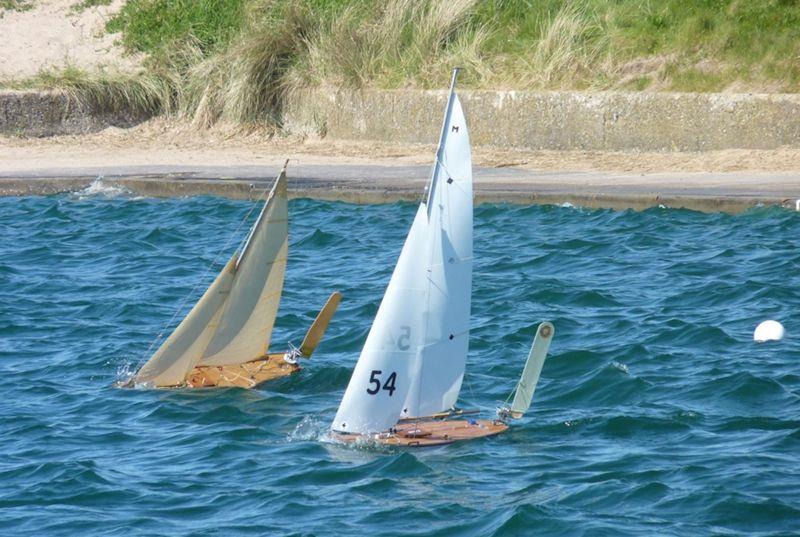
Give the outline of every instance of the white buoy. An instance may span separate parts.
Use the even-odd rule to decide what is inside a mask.
[[[774,320],[766,320],[757,326],[754,332],[754,341],[759,342],[771,341],[772,340],[777,341],[783,339],[785,332],[783,325],[779,322]]]

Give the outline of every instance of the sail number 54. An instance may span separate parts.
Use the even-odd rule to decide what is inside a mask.
[[[391,372],[384,382],[382,383],[380,378],[382,374],[382,370],[372,370],[369,381],[370,387],[366,390],[369,395],[377,395],[381,389],[389,392],[389,396],[391,397],[396,389],[395,385],[396,377],[396,372]]]

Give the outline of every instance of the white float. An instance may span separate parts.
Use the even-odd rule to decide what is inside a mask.
[[[779,322],[774,320],[766,320],[758,325],[755,330],[753,337],[755,342],[777,341],[783,339],[785,332],[783,325]]]

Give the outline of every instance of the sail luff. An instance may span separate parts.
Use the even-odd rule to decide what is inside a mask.
[[[239,255],[236,262],[236,266],[237,268],[248,251],[252,240],[257,231],[261,226],[268,209],[270,206],[270,202],[276,194],[276,189],[277,189],[282,177],[285,178],[285,166],[279,173],[278,179],[274,182],[257,218],[250,230]]]

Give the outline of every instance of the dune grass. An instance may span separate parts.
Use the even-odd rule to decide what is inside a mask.
[[[440,88],[447,85],[452,65],[465,67],[461,87],[500,89],[567,89],[654,91],[741,91],[796,92],[800,87],[800,2],[793,0],[581,0],[396,0],[390,3],[376,0],[129,0],[108,26],[109,31],[120,31],[125,48],[148,55],[143,74],[132,76],[78,76],[73,72],[59,78],[68,87],[115,106],[124,101],[184,115],[201,127],[225,120],[240,124],[277,122],[286,93],[315,87]]]
[[[198,126],[209,126],[220,121],[241,125],[271,123],[279,126],[282,104],[287,93],[314,86],[360,87],[374,83],[382,88],[403,85],[433,87],[447,82],[452,64],[468,66],[471,80],[477,80],[481,67],[479,47],[488,34],[480,28],[465,32],[477,0],[400,0],[390,3],[270,0],[247,2],[240,0],[201,0],[206,8],[188,9],[179,16],[178,1],[154,0],[131,0],[108,26],[112,30],[122,30],[123,41],[129,49],[148,53],[144,73],[114,81],[112,77],[88,77],[83,81],[74,73],[61,77],[63,83],[94,100],[108,98],[113,106],[128,96],[136,99],[136,107],[146,102],[161,111],[167,110],[189,119]],[[422,73],[437,73],[437,77],[425,77]],[[131,85],[130,92],[121,91],[126,84]]]
[[[692,0],[430,0],[382,2],[374,0],[130,0],[108,28],[123,31],[125,46],[160,58],[192,41],[204,57],[228,52],[228,47],[242,49],[244,41],[263,42],[267,33],[281,33],[284,21],[299,34],[285,72],[294,83],[388,87],[437,87],[447,80],[447,67],[455,62],[464,63],[471,73],[465,83],[474,87],[530,89],[647,89],[685,91],[723,91],[731,87],[761,91],[797,91],[800,86],[800,2],[793,0]],[[302,26],[298,26],[298,12],[303,14]]]
[[[449,80],[451,67],[455,65],[466,67],[474,81],[483,67],[479,50],[488,33],[482,28],[468,28],[477,0],[428,1],[410,0],[397,0],[385,3],[351,3],[332,13],[308,34],[302,51],[290,72],[288,82],[294,86],[315,85],[354,87],[374,86],[389,88],[409,86],[422,87],[439,87]]]
[[[89,72],[71,66],[58,70],[45,70],[28,79],[0,80],[0,87],[15,90],[56,90],[63,91],[81,102],[111,111],[125,111],[141,114],[149,114],[172,113],[176,108],[178,99],[174,89],[179,85],[163,74],[142,73],[130,75]]]

